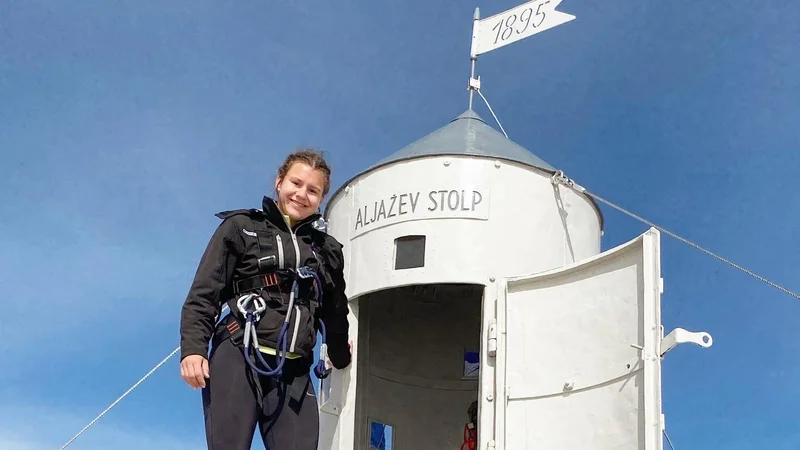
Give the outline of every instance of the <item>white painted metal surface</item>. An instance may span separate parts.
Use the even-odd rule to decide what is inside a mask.
[[[576,18],[572,15],[555,10],[562,0],[533,0],[486,18],[474,21],[471,56],[475,57],[534,35],[568,22]]]
[[[667,352],[671,350],[676,346],[683,343],[693,343],[701,347],[706,348],[711,347],[713,340],[709,334],[705,332],[690,332],[681,328],[676,328],[663,338],[661,344],[660,355],[664,356]]]
[[[354,365],[343,371],[334,371],[324,385],[321,394],[321,449],[362,449],[367,435],[366,413],[357,414],[357,409],[373,411],[379,394],[357,383],[365,384],[375,377],[408,381],[409,372],[379,366],[379,361],[366,355],[368,348],[373,355],[381,350],[372,345],[389,336],[377,336],[368,319],[359,313],[372,298],[395,296],[394,287],[451,283],[493,286],[498,279],[550,270],[597,254],[600,250],[600,216],[591,200],[561,186],[552,185],[548,172],[522,164],[485,157],[465,156],[429,156],[384,165],[357,177],[331,199],[328,217],[329,232],[345,245],[347,293],[351,300],[351,333],[356,343]],[[396,254],[395,239],[410,235],[425,235],[424,267],[396,270],[394,264]],[[479,423],[482,430],[494,429],[492,403],[486,404],[485,397],[494,392],[493,368],[485,364],[489,359],[486,346],[481,341],[481,378],[475,383],[473,396],[483,392]],[[380,391],[396,400],[404,398],[413,406],[414,392],[422,396],[418,400],[445,397],[447,390],[437,388],[452,382],[428,362],[427,372],[434,374],[424,390],[386,388]],[[475,317],[484,337],[493,317],[494,303],[484,294],[481,317]],[[460,417],[465,423],[467,403],[449,401],[447,417]],[[448,439],[445,434],[461,435],[461,428],[442,431],[440,427],[430,427],[431,439]],[[419,321],[408,315],[402,322],[408,333],[420,333]],[[397,361],[422,360],[395,349]],[[406,352],[425,352],[424,346],[405,346]],[[415,430],[416,437],[424,442],[425,426]],[[458,357],[464,349],[453,345],[452,352]],[[399,439],[408,430],[398,429],[394,432]],[[396,421],[397,427],[414,421]]]
[[[547,270],[597,254],[600,250],[600,217],[589,199],[561,186],[551,185],[548,173],[519,164],[481,157],[432,156],[383,166],[357,178],[330,200],[329,231],[344,243],[347,265],[348,295],[355,297],[377,290],[419,283],[486,283],[490,277],[514,276]],[[426,235],[425,266],[418,269],[394,270],[395,239],[410,235]]]
[[[656,230],[651,230],[633,241],[582,262],[536,275],[511,278],[500,283],[498,299],[498,324],[502,331],[498,343],[496,391],[501,393],[496,406],[498,419],[497,448],[518,449],[550,448],[607,450],[614,449],[661,450],[660,357],[661,353],[659,235]]]
[[[351,302],[350,331],[355,344],[353,364],[345,370],[334,370],[320,387],[320,450],[369,450],[370,421],[392,426],[391,450],[459,448],[470,401],[478,399],[478,450],[561,449],[620,450],[662,450],[661,378],[660,365],[663,355],[680,342],[711,346],[710,335],[677,329],[665,337],[660,322],[661,293],[659,233],[654,229],[625,244],[601,254],[602,217],[591,199],[552,180],[550,166],[490,128],[469,110],[446,126],[426,136],[349,181],[332,197],[327,210],[328,231],[344,244],[346,292]],[[479,378],[462,379],[466,351],[479,351]]]

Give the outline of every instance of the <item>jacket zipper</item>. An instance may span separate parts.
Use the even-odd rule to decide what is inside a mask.
[[[296,316],[292,338],[288,352],[294,352],[298,333],[301,321],[301,312],[299,306],[294,305],[294,308]],[[288,226],[295,252],[295,270],[299,272],[300,264],[300,250],[295,232]],[[296,228],[298,229],[304,225],[306,224],[304,223]],[[291,315],[291,310],[287,312]]]
[[[284,259],[284,252],[281,235],[276,233],[276,240],[278,252],[278,265],[279,269],[283,269],[285,268]]]
[[[295,231],[306,225],[311,222],[303,222],[293,231],[290,226],[289,229],[293,242],[293,246],[295,251],[295,270],[299,271],[300,263],[300,252],[298,243]]]
[[[299,265],[300,254],[299,247],[296,236],[294,232],[291,232],[291,235],[295,252],[295,269],[299,271],[300,263]]]

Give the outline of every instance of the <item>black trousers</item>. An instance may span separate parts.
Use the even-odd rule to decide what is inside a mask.
[[[244,360],[243,350],[233,344],[230,339],[226,339],[213,349],[209,361],[209,378],[202,392],[208,450],[250,450],[257,423],[266,450],[317,450],[319,431],[319,417],[314,387],[309,374],[309,365],[307,361],[286,359],[281,379],[256,375]],[[265,360],[274,368],[276,364],[274,356],[264,355]]]

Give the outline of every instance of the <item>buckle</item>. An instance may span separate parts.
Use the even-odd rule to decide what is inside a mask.
[[[260,273],[267,273],[274,272],[277,268],[277,261],[275,255],[271,255],[262,257],[257,260],[257,265]]]

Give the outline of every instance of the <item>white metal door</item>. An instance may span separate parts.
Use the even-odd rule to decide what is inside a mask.
[[[501,280],[498,295],[498,335],[495,420],[495,448],[511,450],[531,449],[544,450],[662,450],[660,348],[661,335],[660,312],[661,279],[660,274],[660,237],[657,230],[651,229],[634,240],[584,261],[541,274]]]

